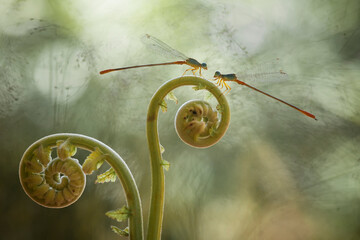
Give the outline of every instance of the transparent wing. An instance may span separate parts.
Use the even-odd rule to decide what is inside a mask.
[[[150,49],[156,52],[156,53],[170,57],[174,57],[178,59],[187,60],[188,58],[187,56],[176,50],[171,47],[165,43],[158,39],[148,34],[145,34],[142,38],[142,42]]]
[[[248,64],[250,65],[244,67],[242,71],[237,74],[238,79],[242,81],[246,81],[260,83],[264,83],[269,84],[273,83],[282,82],[288,80],[288,76],[284,70],[280,67],[278,62],[275,59],[274,61],[262,63],[254,64]]]

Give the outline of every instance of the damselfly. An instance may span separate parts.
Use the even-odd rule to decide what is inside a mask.
[[[105,74],[110,72],[123,70],[135,68],[145,67],[149,67],[167,65],[187,65],[191,67],[185,71],[183,75],[187,72],[191,70],[194,75],[198,70],[201,77],[202,76],[201,71],[201,69],[207,70],[207,64],[205,63],[200,63],[196,60],[195,59],[186,57],[185,55],[176,50],[172,48],[168,45],[160,40],[148,34],[146,34],[143,38],[146,43],[147,44],[148,44],[153,48],[171,55],[180,59],[182,59],[182,61],[178,61],[152,64],[138,65],[126,67],[110,69],[104,70],[99,73],[101,74]]]
[[[239,80],[236,75],[237,74],[222,74],[218,71],[216,71],[214,75],[214,81],[218,81],[215,83],[221,88],[225,87],[227,89],[223,92],[225,93],[231,91],[231,87],[225,82],[235,82],[241,85],[243,85],[274,99],[298,111],[307,116],[316,120],[317,120],[315,116],[312,114],[301,109],[282,100],[262,91],[244,82]],[[279,74],[287,74],[280,70]]]

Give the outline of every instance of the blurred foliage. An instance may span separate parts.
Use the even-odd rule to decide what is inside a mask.
[[[22,190],[18,178],[18,165],[23,152],[33,142],[46,135],[61,132],[73,132],[92,136],[109,145],[126,160],[139,186],[146,222],[150,193],[150,167],[145,135],[147,105],[154,92],[162,83],[183,73],[185,67],[173,66],[131,70],[99,76],[98,72],[106,68],[160,62],[166,59],[146,50],[139,39],[145,33],[152,34],[190,57],[207,62],[210,69],[203,74],[210,80],[217,69],[225,73],[237,73],[282,70],[289,75],[283,79],[251,79],[249,83],[316,115],[319,120],[314,121],[281,104],[235,84],[228,97],[232,110],[232,121],[228,132],[220,143],[206,150],[192,149],[177,138],[173,125],[177,104],[167,100],[167,113],[161,113],[159,127],[161,143],[165,148],[164,158],[170,162],[171,168],[166,174],[166,197],[163,239],[360,239],[360,233],[360,80],[360,2],[356,0],[339,1],[325,0],[286,1],[282,0],[230,1],[137,1],[1,0],[0,18],[0,154],[0,208],[1,214],[0,231],[3,239],[109,239],[117,237],[108,226],[115,223],[105,216],[105,212],[124,206],[125,200],[119,182],[95,185],[95,175],[88,177],[87,186],[81,199],[72,206],[59,210],[47,209],[33,203]],[[189,99],[209,97],[202,92],[187,87],[174,91],[180,104]],[[77,155],[82,163],[85,155],[80,151]]]

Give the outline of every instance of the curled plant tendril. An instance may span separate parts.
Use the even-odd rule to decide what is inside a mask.
[[[80,134],[62,133],[44,137],[31,145],[25,152],[21,160],[19,170],[20,181],[27,195],[40,205],[51,208],[63,208],[73,203],[81,196],[85,186],[85,175],[97,170],[105,160],[111,167],[108,171],[98,176],[97,182],[107,182],[116,180],[114,172],[121,182],[127,198],[127,206],[112,212],[107,212],[110,216],[118,221],[128,219],[130,225],[124,231],[112,225],[113,230],[120,235],[128,236],[132,239],[143,240],[143,221],[140,197],[134,178],[126,164],[116,152],[106,145],[95,139]],[[167,109],[164,103],[165,97],[174,89],[181,86],[194,86],[198,90],[208,90],[219,102],[216,112],[208,103],[198,100],[189,101],[182,105],[176,115],[175,125],[179,137],[186,143],[194,147],[203,148],[211,146],[218,142],[226,132],[230,121],[230,110],[226,99],[219,88],[212,83],[202,78],[190,76],[185,76],[168,81],[159,88],[151,99],[148,109],[147,122],[147,138],[151,161],[152,183],[147,240],[157,240],[161,239],[161,233],[164,204],[164,193],[165,189],[164,180],[164,169],[168,169],[170,163],[162,158],[163,149],[159,141],[157,121],[160,107]],[[74,158],[77,148],[81,148],[91,152],[82,165]],[[53,148],[57,148],[57,157],[52,159],[51,154]],[[175,96],[170,96],[170,100],[176,100]]]
[[[175,119],[175,123],[176,131],[179,137],[186,143],[191,146],[198,147],[208,147],[216,143],[215,140],[208,144],[204,143],[211,137],[215,130],[218,126],[219,121],[217,112],[213,110],[209,103],[203,101],[197,100],[190,100],[181,106],[178,111]]]
[[[51,146],[44,147],[41,143],[36,149],[31,148],[26,151],[20,163],[20,180],[23,188],[29,197],[37,203],[45,207],[52,208],[63,208],[75,202],[81,195],[85,187],[86,179],[78,160],[71,158],[76,152],[76,148],[67,141],[58,141],[58,157],[52,160],[51,157]]]
[[[159,141],[157,120],[160,109],[166,96],[174,89],[181,86],[195,86],[194,89],[201,90],[207,90],[217,99],[219,106],[218,108],[221,115],[220,119],[218,113],[214,111],[208,103],[199,100],[195,101],[189,101],[182,106],[177,113],[175,122],[176,130],[180,138],[186,143],[194,147],[205,148],[213,145],[219,141],[225,133],[229,125],[230,119],[230,109],[227,101],[221,90],[212,83],[203,78],[191,76],[186,76],[173,79],[163,84],[157,91],[152,98],[148,108],[147,123],[147,137],[151,160],[152,182],[152,187],[148,231],[147,240],[160,239],[161,235],[162,222],[164,206],[164,199],[165,179],[163,167],[164,161],[162,157],[162,153]]]
[[[117,176],[121,182],[125,192],[127,200],[127,204],[126,209],[132,212],[127,217],[129,224],[129,228],[128,233],[132,239],[143,239],[143,222],[142,211],[139,193],[133,177],[128,167],[118,154],[105,144],[93,138],[78,134],[64,133],[47,136],[33,143],[25,152],[20,162],[19,171],[20,182],[27,195],[35,202],[45,207],[52,208],[62,208],[68,206],[78,200],[84,190],[86,180],[85,176],[98,169],[105,160],[112,167],[105,174],[101,174],[102,178],[100,182],[105,182],[113,180],[113,173]],[[78,147],[91,152],[84,162],[81,166],[78,160],[73,157],[76,153]],[[57,148],[57,157],[52,160],[51,153],[53,148]]]

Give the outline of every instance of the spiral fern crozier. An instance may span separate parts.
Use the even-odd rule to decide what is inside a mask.
[[[43,206],[51,208],[63,208],[73,203],[81,196],[85,186],[85,174],[90,174],[100,166],[105,160],[111,167],[108,171],[97,177],[102,182],[106,182],[110,179],[114,179],[114,172],[120,180],[127,198],[127,206],[107,213],[106,215],[119,221],[129,219],[129,227],[124,230],[111,226],[114,231],[125,236],[129,235],[130,239],[143,240],[143,223],[142,210],[139,193],[132,174],[126,164],[117,153],[103,143],[95,139],[79,134],[62,133],[44,137],[31,145],[25,152],[21,160],[19,170],[20,182],[27,195],[37,203]],[[164,204],[164,173],[163,169],[167,163],[162,157],[162,152],[159,141],[157,121],[160,107],[164,107],[164,98],[174,89],[181,86],[191,85],[195,88],[209,91],[219,101],[215,111],[208,103],[198,100],[189,101],[182,105],[176,115],[175,122],[176,130],[180,138],[188,145],[199,148],[205,148],[211,146],[220,140],[227,130],[230,120],[230,110],[226,99],[219,88],[212,83],[202,78],[190,76],[186,76],[173,79],[162,85],[153,96],[149,105],[147,119],[147,137],[151,161],[152,183],[147,240],[157,240],[161,239],[161,233]],[[77,148],[81,148],[91,152],[82,165],[74,158]],[[52,159],[52,151],[57,148],[57,157]]]
[[[139,240],[143,239],[143,222],[142,211],[139,193],[134,179],[128,167],[118,154],[105,144],[93,138],[78,134],[62,133],[47,136],[33,143],[25,152],[20,162],[19,171],[20,182],[27,195],[35,202],[45,207],[52,208],[62,208],[68,206],[78,200],[84,190],[85,184],[85,174],[90,174],[95,170],[99,168],[104,161],[108,162],[114,172],[120,180],[124,189],[128,203],[126,207],[128,214],[122,218],[129,219],[129,234],[131,239]],[[73,157],[76,153],[78,147],[91,152],[82,165]],[[57,157],[52,160],[52,149],[57,149]]]
[[[194,147],[205,148],[213,145],[219,141],[225,133],[229,125],[230,119],[230,109],[227,101],[221,90],[212,83],[202,78],[191,76],[184,76],[168,81],[159,88],[152,98],[148,108],[147,123],[147,137],[151,160],[152,182],[152,187],[150,209],[147,240],[161,239],[161,233],[164,204],[164,198],[165,180],[163,166],[164,162],[162,158],[159,140],[157,122],[159,110],[167,94],[176,88],[183,86],[193,86],[199,90],[201,89],[209,91],[218,101],[218,108],[221,117],[213,110],[209,104],[203,101],[191,101],[183,105],[178,112],[175,122],[177,131],[181,139],[186,143]]]
[[[52,160],[51,155],[51,147],[40,144],[36,147],[30,147],[25,153],[20,165],[20,181],[27,195],[40,205],[51,208],[63,208],[75,202],[81,195],[85,187],[86,177],[77,159],[71,158],[76,152],[75,148],[71,147],[68,150],[64,149],[70,146],[68,142],[57,141],[59,157]]]
[[[175,120],[175,125],[176,131],[179,137],[186,143],[191,146],[198,147],[208,147],[216,143],[218,141],[214,141],[210,138],[215,131],[218,126],[219,121],[217,112],[213,110],[209,103],[203,101],[197,100],[190,100],[182,105],[177,112]],[[207,143],[210,139],[211,143]]]

